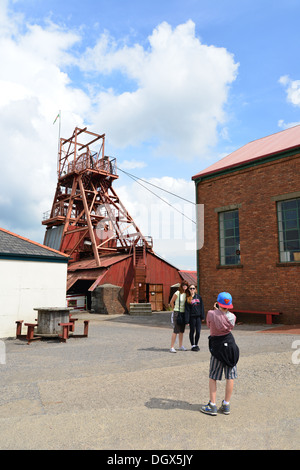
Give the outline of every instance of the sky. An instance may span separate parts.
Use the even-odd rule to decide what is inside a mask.
[[[114,183],[114,189],[144,235],[153,237],[155,252],[179,269],[196,270],[196,230],[195,185],[191,177],[250,141],[278,132],[299,123],[300,90],[299,31],[300,4],[298,0],[164,0],[71,0],[0,0],[0,137],[1,141],[0,202],[0,227],[43,244],[45,230],[41,223],[45,211],[51,210],[57,179],[57,155],[60,121],[53,122],[61,110],[60,137],[69,138],[75,127],[87,127],[90,131],[106,135],[106,154],[117,159],[119,179]],[[137,181],[122,171],[143,179]]]

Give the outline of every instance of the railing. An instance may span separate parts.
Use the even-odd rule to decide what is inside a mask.
[[[149,247],[152,248],[153,248],[153,237],[149,236],[141,236],[143,237],[139,239],[136,245],[137,246],[144,246],[145,242],[146,242]]]
[[[55,206],[53,210],[53,214],[52,216],[53,218],[58,217],[65,217],[67,216],[68,208],[67,206]],[[49,210],[43,213],[43,220],[47,220],[51,218],[51,210]],[[70,217],[72,218],[76,218],[77,215],[75,211],[75,209],[74,207],[71,211]],[[84,214],[83,216],[82,214],[81,220],[85,218]]]
[[[153,238],[150,236],[144,236],[141,234],[137,234],[134,236],[130,236],[130,234],[121,236],[121,240],[127,242],[131,247],[135,246],[136,247],[142,247],[146,245],[150,248],[153,248]],[[118,240],[118,243],[120,243],[120,240]]]
[[[70,163],[65,162],[61,171],[60,172],[60,176],[64,176],[65,174],[69,174],[75,172],[81,172],[88,169],[104,172],[111,175],[117,175],[117,171],[116,158],[103,157],[97,160],[98,154],[84,153],[77,158],[77,160],[69,162]]]

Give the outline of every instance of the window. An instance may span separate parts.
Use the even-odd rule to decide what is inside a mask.
[[[239,215],[238,210],[231,210],[233,211],[219,212],[219,222],[220,244],[220,265],[240,265],[240,248],[239,225]]]
[[[277,202],[278,221],[279,243],[280,262],[289,262],[300,261],[300,198],[287,200]]]

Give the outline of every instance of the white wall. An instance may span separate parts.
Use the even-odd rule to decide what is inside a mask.
[[[52,262],[7,260],[0,259],[0,338],[15,337],[16,331],[16,326],[15,321],[20,320],[24,320],[24,322],[34,323],[38,313],[34,308],[43,307],[66,307],[66,295],[67,263],[56,263]],[[23,326],[22,334],[26,333],[27,328]]]

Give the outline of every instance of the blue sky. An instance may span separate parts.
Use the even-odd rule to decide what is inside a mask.
[[[119,167],[137,176],[190,200],[194,200],[194,184],[190,177],[250,141],[282,130],[299,122],[300,91],[299,30],[300,3],[296,0],[242,0],[185,0],[142,1],[100,0],[64,0],[2,0],[0,4],[0,117],[1,121],[0,226],[43,243],[42,213],[51,208],[56,182],[56,166],[58,126],[52,124],[58,111],[62,110],[61,137],[69,137],[75,126],[87,125],[90,130],[106,134],[106,153],[117,158]],[[174,211],[121,172],[114,187],[144,234],[154,236],[154,251],[181,269],[195,269],[195,227],[181,212],[194,219],[194,206],[150,187],[179,211]]]

